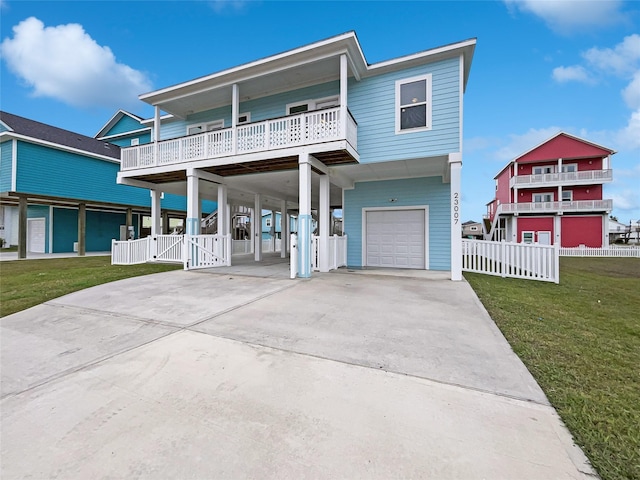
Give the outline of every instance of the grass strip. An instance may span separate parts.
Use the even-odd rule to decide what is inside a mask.
[[[563,257],[560,261],[560,284],[501,278],[478,274],[464,273],[466,278],[515,351],[536,379],[603,480],[640,479],[640,258],[587,258]]]
[[[126,278],[173,270],[182,268],[182,265],[172,264],[147,264],[123,266],[119,265],[111,265],[109,256],[79,257],[25,260],[0,262],[0,317],[8,315],[31,307],[66,294],[94,286]]]

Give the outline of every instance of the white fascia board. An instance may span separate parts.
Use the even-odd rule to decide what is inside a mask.
[[[161,121],[161,122],[168,121],[166,122],[178,120],[180,119],[172,114],[165,114],[160,117]],[[146,125],[153,125],[153,124],[155,120],[154,118],[148,118],[150,119],[145,119],[140,122],[141,124]]]
[[[120,160],[112,157],[105,156],[90,152],[42,140],[11,132],[2,132],[0,135],[0,139],[11,138],[34,144],[46,146],[59,150],[77,154],[106,161],[113,163],[120,164]]]
[[[9,125],[4,122],[0,120],[0,124],[4,126],[8,131],[13,132],[13,130]]]
[[[128,136],[151,131],[151,127],[146,127],[140,129],[122,133],[100,137],[96,137],[95,136],[96,140],[105,140]]]
[[[397,58],[370,65],[368,69],[369,71],[373,71],[387,67],[422,59],[440,54],[455,52],[454,58],[459,54],[456,50],[461,50],[468,47],[475,46],[476,42],[476,39],[470,39],[465,41],[447,45]]]
[[[127,116],[139,122],[142,121],[142,118],[121,109],[119,109],[107,122],[98,132],[94,137],[95,138],[100,137],[102,132],[111,128],[124,116]]]

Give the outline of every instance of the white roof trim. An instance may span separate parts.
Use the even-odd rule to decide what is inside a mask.
[[[134,135],[146,132],[150,132],[151,131],[151,127],[147,127],[136,130],[134,130],[117,134],[99,137],[95,137],[96,140],[103,140],[112,139],[120,137],[125,137],[130,135]]]
[[[125,115],[139,122],[140,122],[144,119],[122,109],[119,109],[107,122],[98,132],[93,138],[98,138],[102,136],[102,132],[111,128]]]
[[[13,132],[13,130],[9,125],[4,122],[0,120],[0,124],[2,124],[8,131]]]
[[[0,135],[0,140],[9,139],[15,139],[49,147],[59,150],[66,151],[98,159],[108,161],[112,163],[120,164],[120,160],[115,158],[94,153],[43,140],[11,132],[2,132]]]

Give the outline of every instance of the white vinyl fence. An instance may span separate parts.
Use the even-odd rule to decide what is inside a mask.
[[[346,266],[347,258],[347,236],[342,236],[334,235],[329,237],[328,248],[329,270],[334,270],[340,267]],[[320,271],[320,236],[312,236],[312,246],[311,253],[312,271]]]
[[[566,248],[560,248],[560,256],[594,257],[625,257],[640,258],[640,247],[616,247],[612,246],[607,248],[592,248],[588,247]]]
[[[129,265],[146,263],[150,258],[150,237],[146,237],[137,240],[121,241],[112,240],[112,256],[111,265]]]
[[[559,283],[559,249],[553,246],[545,245],[468,240],[462,240],[462,267],[463,271],[473,272],[505,277],[519,278]]]

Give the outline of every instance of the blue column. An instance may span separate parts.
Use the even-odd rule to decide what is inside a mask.
[[[299,264],[298,267],[299,277],[304,278],[311,278],[311,243],[312,221],[312,216],[309,214],[300,214],[298,218],[298,250],[299,254],[298,259]]]

